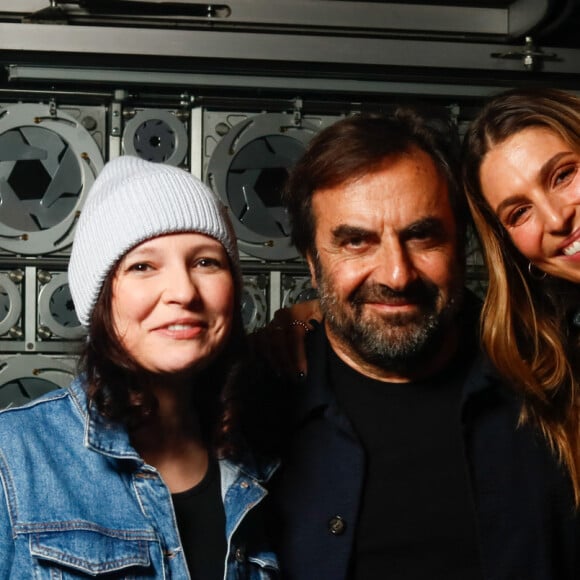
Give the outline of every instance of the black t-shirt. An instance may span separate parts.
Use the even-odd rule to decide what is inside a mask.
[[[350,578],[360,580],[387,578],[394,580],[477,580],[481,578],[474,510],[462,441],[460,414],[461,389],[465,372],[461,364],[451,365],[452,370],[419,382],[405,383],[386,383],[369,379],[342,362],[330,349],[330,377],[339,405],[350,421],[366,453],[366,468]]]
[[[198,485],[184,492],[172,494],[173,503],[182,544],[192,580],[223,580],[225,561],[227,546],[225,532],[225,512],[221,496],[220,474],[217,462],[211,460],[205,477]]]

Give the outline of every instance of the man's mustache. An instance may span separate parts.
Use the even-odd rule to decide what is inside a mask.
[[[436,285],[419,279],[414,281],[402,290],[395,290],[385,285],[373,283],[368,283],[360,287],[351,295],[350,302],[354,305],[358,305],[370,302],[408,303],[408,302],[420,304],[433,304],[438,294],[438,290]]]

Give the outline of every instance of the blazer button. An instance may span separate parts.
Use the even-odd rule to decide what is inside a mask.
[[[328,528],[331,534],[336,535],[341,535],[345,532],[346,528],[346,521],[340,516],[338,515],[331,518],[328,523]]]

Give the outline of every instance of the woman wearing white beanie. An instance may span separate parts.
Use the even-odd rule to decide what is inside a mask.
[[[248,451],[241,433],[239,410],[243,396],[236,372],[241,366],[245,345],[240,309],[241,281],[235,237],[224,207],[210,189],[184,170],[125,156],[107,163],[90,192],[77,225],[69,268],[69,283],[77,315],[89,332],[82,359],[84,372],[65,390],[55,391],[25,406],[0,413],[0,578],[65,578],[106,575],[114,578],[247,579],[277,577],[278,564],[264,533],[261,503],[267,492],[263,486],[275,470],[276,462]]]

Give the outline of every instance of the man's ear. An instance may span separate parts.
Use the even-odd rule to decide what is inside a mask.
[[[311,283],[312,287],[316,289],[318,288],[318,284],[316,276],[316,273],[315,262],[310,252],[307,252],[305,257],[310,271],[311,279]]]

